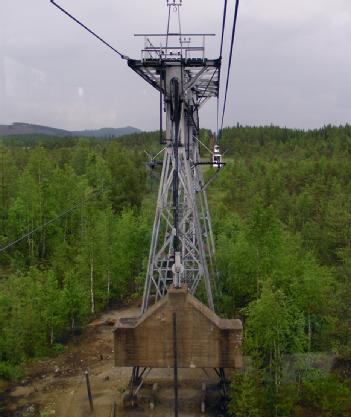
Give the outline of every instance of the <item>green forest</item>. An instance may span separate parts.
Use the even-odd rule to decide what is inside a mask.
[[[244,321],[244,352],[246,359],[245,371],[235,376],[231,384],[229,411],[233,417],[346,417],[351,413],[351,126],[326,126],[317,130],[304,131],[273,127],[237,127],[224,129],[220,144],[226,165],[209,187],[208,194],[216,241],[216,264],[219,274],[215,297],[217,312],[226,318],[239,317]],[[141,296],[149,247],[158,182],[159,167],[150,172],[145,151],[153,153],[160,149],[159,133],[137,133],[109,141],[77,138],[19,137],[0,138],[0,377],[9,380],[21,379],[24,365],[38,358],[59,353],[68,339],[81,332],[87,322],[108,307],[130,302]],[[211,133],[203,129],[202,142],[209,144]],[[205,176],[213,176],[213,168],[206,168]],[[211,157],[204,152],[203,159]]]

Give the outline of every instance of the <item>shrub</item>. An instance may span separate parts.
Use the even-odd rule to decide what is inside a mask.
[[[331,375],[323,378],[308,381],[303,384],[302,399],[303,406],[314,409],[323,417],[348,417],[351,406],[351,390],[335,376]]]
[[[7,380],[14,381],[15,381],[23,377],[23,373],[20,367],[18,366],[12,365],[6,362],[0,362],[0,377]]]

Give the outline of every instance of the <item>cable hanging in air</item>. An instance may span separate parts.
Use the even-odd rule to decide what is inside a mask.
[[[123,59],[128,59],[128,57],[119,51],[90,29],[84,24],[72,15],[66,10],[58,4],[53,0],[49,1],[62,12],[82,27],[96,38],[106,46],[116,53]]]
[[[218,136],[218,141],[220,140],[223,128],[224,120],[225,113],[226,109],[227,98],[229,85],[232,60],[234,46],[237,21],[239,5],[239,0],[236,0],[234,15],[234,18],[232,30],[231,42],[229,58],[227,75],[224,99],[222,116],[221,123],[221,127]]]
[[[219,53],[220,58],[222,57],[223,47],[224,39],[224,35],[226,22],[227,4],[227,0],[224,0],[224,7],[223,14],[222,27],[221,38],[220,55]]]
[[[98,197],[103,191],[102,189],[96,191],[90,196],[85,199],[78,202],[70,208],[64,211],[57,216],[44,223],[40,225],[11,242],[0,248],[0,253],[4,252],[17,244],[41,230],[52,224],[76,210],[76,209],[81,207],[89,201],[93,199],[94,197]]]

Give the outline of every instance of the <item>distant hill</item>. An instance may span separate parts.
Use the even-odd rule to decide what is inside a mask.
[[[117,137],[129,134],[141,132],[140,130],[130,126],[119,128],[105,128],[94,130],[71,131],[33,124],[16,122],[11,125],[0,125],[0,136],[36,135],[44,135],[62,137],[85,137],[108,138]]]

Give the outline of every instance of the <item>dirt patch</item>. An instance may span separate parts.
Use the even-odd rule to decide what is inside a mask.
[[[86,402],[84,397],[86,393],[84,391],[85,386],[84,371],[89,368],[92,384],[98,398],[101,390],[106,389],[109,381],[109,388],[113,393],[112,380],[103,377],[111,371],[117,371],[113,367],[113,349],[112,324],[120,317],[138,313],[138,306],[134,306],[111,311],[102,315],[99,319],[91,323],[87,327],[82,335],[74,337],[65,348],[63,352],[56,357],[38,361],[26,369],[26,377],[19,383],[5,390],[4,409],[5,417],[15,417],[23,415],[34,416],[46,413],[61,417],[75,417],[69,410],[69,404],[75,402],[76,395],[81,391],[83,392],[80,402]],[[114,383],[123,378],[121,374]],[[125,372],[125,378],[128,378],[128,372]],[[29,413],[26,408],[30,408]]]
[[[112,404],[116,403],[117,415],[126,417],[133,416],[164,417],[173,415],[172,370],[152,370],[148,378],[148,382],[143,393],[144,398],[137,409],[128,411],[123,408],[123,393],[127,387],[131,374],[131,368],[114,368],[113,359],[113,324],[121,317],[135,316],[140,312],[137,304],[130,307],[110,311],[88,325],[83,334],[72,339],[61,354],[54,358],[39,361],[26,369],[26,378],[16,385],[7,390],[5,397],[5,409],[2,414],[7,417],[37,417],[44,416],[67,417],[110,417]],[[182,416],[204,416],[200,412],[202,382],[211,383],[216,383],[215,375],[207,375],[201,370],[181,370],[180,375],[180,395]],[[150,412],[148,393],[148,387],[157,382],[160,387],[154,411]],[[87,368],[89,370],[91,387],[94,401],[94,413],[91,413],[87,397],[86,382],[84,372]]]

